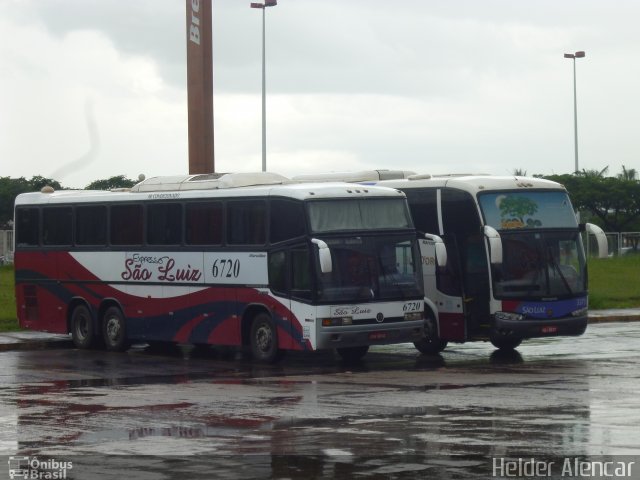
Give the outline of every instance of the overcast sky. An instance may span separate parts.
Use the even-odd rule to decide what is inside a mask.
[[[572,61],[562,55],[584,49],[587,57],[577,60],[578,124],[580,169],[601,169],[608,165],[613,175],[625,167],[640,169],[640,27],[640,1],[630,0],[279,0],[278,6],[267,10],[267,169],[284,174],[383,168],[412,170],[422,173],[479,172],[510,175],[517,168],[532,174],[571,173],[574,168]],[[122,174],[131,177],[188,173],[185,0],[0,0],[0,176],[52,176],[66,186],[82,187],[94,180]],[[258,171],[261,167],[261,11],[249,8],[249,0],[213,0],[213,26],[215,163],[217,171]]]

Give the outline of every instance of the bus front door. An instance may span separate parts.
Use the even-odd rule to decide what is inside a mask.
[[[447,248],[447,263],[443,266],[439,266],[436,257],[436,248],[433,242],[426,240],[421,240],[420,244],[422,260],[425,297],[425,305],[428,310],[432,304],[435,309],[432,316],[437,316],[437,333],[439,338],[446,341],[463,342],[466,338],[465,316],[460,276],[458,256],[456,252],[455,245],[451,245],[445,240]],[[432,315],[427,311],[425,316],[428,318]]]
[[[479,234],[466,236],[460,244],[461,248],[462,282],[467,340],[487,333],[490,327],[490,312],[489,303],[490,297],[489,270],[483,236]]]

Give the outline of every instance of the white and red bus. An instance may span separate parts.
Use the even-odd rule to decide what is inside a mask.
[[[346,179],[367,184],[383,185],[401,190],[406,194],[417,231],[428,234],[428,239],[420,240],[422,253],[426,311],[425,338],[415,344],[423,353],[435,353],[444,349],[449,341],[458,342],[489,340],[499,349],[515,349],[523,339],[563,335],[581,335],[587,327],[587,265],[580,232],[586,229],[596,237],[599,257],[607,256],[607,242],[603,230],[592,224],[579,225],[566,190],[561,184],[543,179],[510,176],[470,175],[413,175],[400,171],[385,171],[384,179],[396,174],[397,180],[384,180],[378,171],[294,176],[297,181],[314,181]]]
[[[361,358],[371,345],[415,341],[423,337],[424,309],[419,249],[404,193],[384,187],[358,187],[348,184],[291,184],[284,177],[264,173],[150,178],[125,191],[45,191],[18,195],[15,204],[15,268],[17,311],[21,328],[71,334],[77,348],[87,348],[102,344],[109,350],[124,350],[133,342],[168,342],[249,347],[257,361],[274,362],[284,350],[336,349],[345,359]]]

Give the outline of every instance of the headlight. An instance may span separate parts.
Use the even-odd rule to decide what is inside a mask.
[[[337,317],[333,318],[321,318],[321,324],[323,327],[342,326],[348,325],[352,325],[353,321],[352,317]]]
[[[411,312],[409,313],[405,313],[404,316],[404,320],[406,321],[410,321],[421,320],[424,318],[422,312]]]
[[[505,321],[520,321],[524,319],[524,316],[520,314],[512,312],[496,312],[495,314],[495,318],[496,320]]]
[[[588,311],[588,308],[586,307],[572,312],[571,315],[574,317],[584,316],[587,315]]]

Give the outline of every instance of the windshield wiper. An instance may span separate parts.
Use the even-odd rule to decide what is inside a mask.
[[[553,251],[551,247],[548,247],[549,262],[553,268],[557,273],[560,277],[565,287],[570,294],[573,294],[573,291],[570,286],[567,280],[553,254]]]

